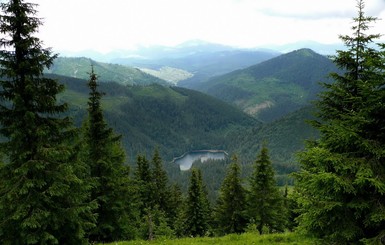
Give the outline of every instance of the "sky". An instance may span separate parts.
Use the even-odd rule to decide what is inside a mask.
[[[339,42],[338,35],[343,34],[351,34],[352,18],[357,15],[356,0],[28,0],[39,5],[36,9],[38,12],[37,16],[43,18],[43,24],[39,30],[38,37],[44,42],[44,46],[52,47],[54,51],[72,51],[93,50],[106,53],[115,50],[129,50],[141,46],[161,45],[172,46],[191,40],[201,40],[243,48],[251,48],[270,45],[278,45],[292,43],[300,41],[315,41],[328,44]],[[380,18],[371,30],[375,33],[385,33],[385,0],[365,0],[365,14]]]

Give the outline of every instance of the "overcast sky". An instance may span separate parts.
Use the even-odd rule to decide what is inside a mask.
[[[240,47],[256,47],[268,44],[283,44],[306,40],[311,40],[323,43],[338,43],[338,34],[350,34],[350,28],[352,24],[352,18],[356,16],[356,0],[30,0],[38,4],[38,16],[44,19],[44,25],[40,27],[39,37],[43,40],[45,46],[51,47],[56,51],[67,51],[96,50],[102,52],[107,52],[116,49],[132,49],[139,45],[153,45],[157,44],[171,46],[193,39],[197,39]],[[385,0],[366,0],[365,13],[382,19],[371,29],[377,33],[385,33]]]

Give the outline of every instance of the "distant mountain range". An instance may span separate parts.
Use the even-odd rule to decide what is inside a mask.
[[[204,81],[211,77],[224,74],[232,71],[250,66],[275,57],[280,54],[270,51],[240,50],[229,49],[227,50],[206,52],[200,51],[192,52],[183,56],[179,56],[156,59],[126,58],[114,59],[113,62],[115,63],[127,65],[141,68],[160,69],[163,67],[172,67],[184,70],[194,75],[187,82],[181,81],[187,88],[189,84]]]
[[[148,46],[139,46],[133,50],[114,50],[107,53],[102,53],[92,50],[86,50],[74,52],[68,51],[59,52],[61,56],[70,57],[88,57],[97,61],[111,63],[116,59],[127,58],[135,58],[143,60],[158,60],[166,58],[169,59],[176,59],[192,55],[207,53],[213,53],[217,52],[238,50],[243,51],[263,51],[273,53],[287,53],[305,47],[314,50],[314,51],[323,55],[328,55],[335,54],[335,51],[344,48],[343,43],[325,44],[313,41],[305,41],[276,45],[267,45],[257,46],[253,48],[246,49],[208,42],[201,40],[190,40],[173,47],[160,45]]]

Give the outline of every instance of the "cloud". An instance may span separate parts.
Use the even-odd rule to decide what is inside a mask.
[[[276,0],[262,1],[244,0],[240,0],[237,2],[252,6],[258,12],[271,16],[288,18],[311,19],[340,18],[351,18],[356,15],[357,10],[356,7],[357,3],[356,0],[337,0],[339,1],[331,0]],[[367,0],[365,3],[365,11],[374,16],[379,15],[385,8],[385,0]]]
[[[242,47],[254,47],[267,44],[281,44],[303,40],[310,40],[329,43],[338,42],[338,35],[350,30],[351,20],[356,14],[356,0],[223,0],[65,0],[30,0],[39,4],[39,16],[44,18],[44,24],[40,29],[40,34],[46,45],[58,50],[75,50],[94,49],[105,52],[115,49],[131,49],[138,45],[152,45],[156,44],[172,46],[191,39],[199,39]],[[385,0],[366,0],[366,10],[368,14],[375,16],[385,16]],[[385,26],[381,20],[378,26]]]

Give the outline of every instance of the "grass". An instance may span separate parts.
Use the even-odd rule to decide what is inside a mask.
[[[221,237],[210,237],[194,238],[168,239],[164,239],[160,238],[153,241],[144,241],[140,240],[123,242],[117,242],[111,243],[108,245],[218,245],[216,244],[225,245],[264,245],[277,244],[300,245],[304,245],[315,244],[320,243],[315,239],[311,238],[295,233],[271,234],[264,235],[260,235],[257,233],[245,233],[240,235],[232,234]]]

